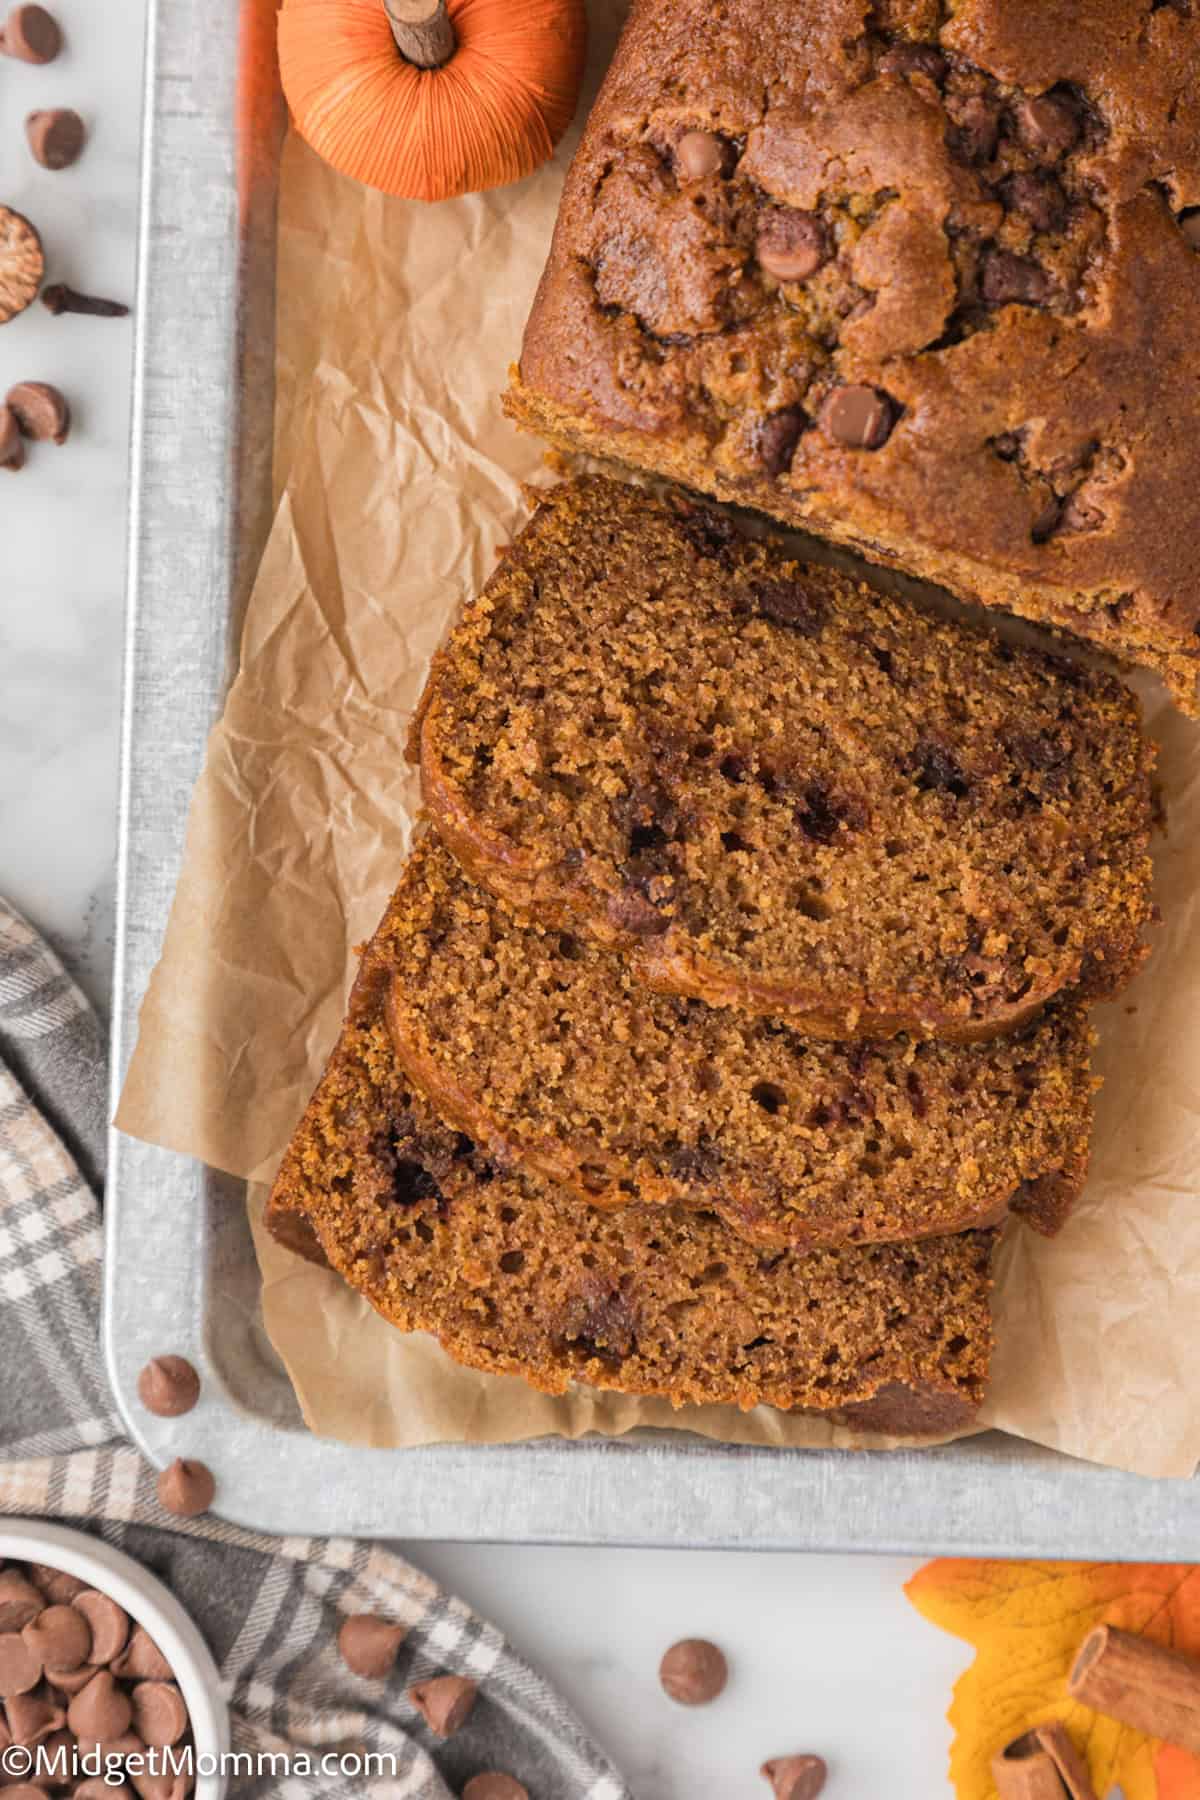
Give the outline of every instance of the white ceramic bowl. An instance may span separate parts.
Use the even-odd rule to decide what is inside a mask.
[[[0,1518],[0,1561],[42,1562],[76,1577],[112,1597],[137,1622],[145,1628],[170,1665],[188,1711],[197,1757],[220,1759],[230,1748],[229,1714],[221,1694],[218,1669],[196,1625],[165,1585],[130,1557],[90,1535],[42,1521]],[[193,1800],[221,1800],[228,1783],[218,1774],[200,1774],[197,1779]]]

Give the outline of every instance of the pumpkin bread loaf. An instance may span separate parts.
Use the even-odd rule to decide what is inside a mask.
[[[645,989],[618,955],[517,915],[464,877],[433,833],[418,843],[377,936],[376,955],[390,967],[387,1013],[396,1055],[420,1090],[491,1159],[561,1183],[592,1205],[656,1204],[717,1213],[740,1237],[770,1247],[918,1239],[996,1223],[1012,1207],[1048,1233],[1061,1224],[1086,1175],[1092,1089],[1086,1009],[1076,1001],[1055,1002],[1019,1032],[981,1044],[955,1045],[905,1037],[846,1045],[803,1038],[785,1024]]]
[[[267,1221],[285,1244],[313,1257],[317,1252],[401,1330],[433,1332],[452,1357],[480,1370],[518,1375],[547,1392],[561,1393],[573,1382],[687,1402],[813,1409],[873,1430],[916,1434],[955,1431],[971,1421],[982,1396],[990,1355],[989,1267],[995,1232],[975,1232],[911,1245],[764,1253],[732,1236],[712,1215],[633,1205],[619,1212],[590,1209],[558,1188],[500,1169],[417,1096],[394,1055],[383,1012],[391,962],[377,940],[366,952],[339,1043],[285,1157],[270,1198]]]
[[[516,421],[560,445],[618,460],[806,528],[985,603],[1068,630],[1161,674],[1193,712],[1200,655],[1200,585],[1192,517],[1200,458],[1190,422],[1200,331],[1200,8],[1183,0],[955,0],[775,0],[638,0],[576,155],[507,404]]]
[[[436,659],[414,731],[427,806],[443,838],[468,873],[511,903],[630,953],[640,977],[659,988],[786,1019],[813,1035],[842,1038],[920,1031],[951,1041],[983,1038],[1015,1028],[1067,987],[1092,998],[1115,994],[1142,960],[1141,931],[1150,914],[1151,751],[1141,736],[1136,700],[1113,678],[1001,640],[984,628],[945,620],[735,533],[725,520],[605,479],[553,488]]]

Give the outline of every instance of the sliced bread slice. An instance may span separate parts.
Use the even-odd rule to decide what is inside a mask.
[[[718,1213],[739,1236],[769,1247],[916,1239],[997,1223],[1012,1206],[1049,1234],[1059,1228],[1084,1182],[1091,1120],[1090,1027],[1080,1002],[1060,999],[1018,1032],[980,1044],[949,1044],[909,1036],[844,1044],[803,1037],[787,1024],[652,991],[638,982],[625,959],[576,936],[520,916],[465,876],[434,834],[416,846],[379,933],[379,952],[389,963],[388,1018],[397,1055],[416,1085],[490,1157],[563,1184],[594,1205],[660,1204]]]
[[[410,748],[420,754],[427,805],[444,839],[473,877],[521,907],[633,954],[640,977],[658,988],[786,1018],[815,1036],[878,1037],[909,1030],[964,1041],[1014,1029],[1065,988],[1091,998],[1115,994],[1139,964],[1150,903],[1151,750],[1140,733],[1137,701],[1116,679],[919,609],[737,534],[724,519],[599,477],[554,488],[436,658]]]
[[[383,1011],[392,968],[377,939],[366,954],[341,1037],[282,1164],[268,1206],[268,1223],[287,1246],[314,1255],[313,1236],[332,1267],[401,1330],[433,1332],[451,1357],[480,1370],[517,1375],[546,1392],[561,1393],[573,1382],[687,1403],[810,1409],[870,1429],[908,1434],[945,1434],[971,1423],[984,1391],[992,1339],[988,1298],[994,1232],[977,1232],[912,1245],[765,1254],[735,1238],[712,1215],[638,1206],[619,1212],[590,1209],[553,1186],[500,1169],[417,1095],[394,1055]]]

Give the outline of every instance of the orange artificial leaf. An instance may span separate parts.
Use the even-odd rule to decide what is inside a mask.
[[[1100,1800],[1117,1784],[1127,1800],[1200,1800],[1200,1759],[1097,1714],[1068,1697],[1067,1679],[1075,1651],[1088,1631],[1104,1622],[1200,1657],[1200,1569],[1191,1565],[1103,1564],[939,1559],[924,1566],[906,1586],[907,1597],[925,1618],[975,1646],[975,1660],[957,1683],[948,1716],[955,1732],[949,1773],[959,1800],[995,1800],[990,1761],[998,1748],[1035,1725],[1057,1719],[1065,1725],[1087,1763]]]

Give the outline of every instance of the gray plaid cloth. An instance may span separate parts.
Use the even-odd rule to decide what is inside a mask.
[[[365,1750],[394,1754],[398,1775],[369,1783],[370,1792],[405,1800],[449,1800],[475,1772],[495,1767],[517,1776],[536,1800],[633,1800],[630,1790],[560,1697],[514,1653],[498,1631],[397,1556],[370,1543],[306,1538],[275,1540],[206,1518],[184,1522],[166,1515],[156,1501],[155,1474],[123,1436],[98,1355],[101,1237],[99,1204],[79,1165],[102,1165],[104,1057],[99,1028],[86,1000],[33,928],[0,900],[0,1514],[61,1518],[98,1533],[162,1577],[197,1621],[219,1664],[237,1752]],[[410,1628],[396,1669],[385,1684],[358,1679],[341,1662],[334,1639],[343,1614],[376,1611]],[[408,1686],[439,1671],[466,1675],[480,1682],[480,1699],[466,1726],[444,1746],[430,1733],[405,1695]],[[294,1775],[239,1781],[235,1793],[291,1800],[362,1796],[363,1778]]]

